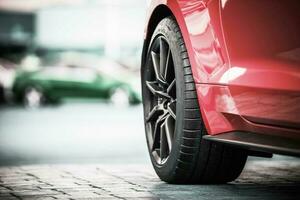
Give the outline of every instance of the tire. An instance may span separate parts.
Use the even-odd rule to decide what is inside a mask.
[[[171,183],[183,183],[187,184],[204,183],[224,183],[235,180],[241,172],[245,164],[247,157],[246,151],[221,144],[214,143],[203,140],[202,138],[207,132],[201,116],[195,85],[187,52],[180,30],[175,20],[171,17],[166,17],[157,26],[152,36],[145,60],[145,65],[141,68],[142,80],[142,89],[146,137],[149,152],[152,164],[157,174],[161,180]],[[172,73],[172,63],[176,91],[175,88],[172,95],[169,91],[163,87],[169,87],[172,83],[168,79]],[[165,59],[166,51],[170,52],[169,59]],[[157,71],[164,74],[157,75]]]

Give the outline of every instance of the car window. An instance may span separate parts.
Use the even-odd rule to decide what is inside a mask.
[[[91,69],[86,68],[72,67],[46,67],[40,74],[40,76],[45,79],[52,80],[64,81],[83,82],[92,82],[96,79],[97,75],[95,71]]]

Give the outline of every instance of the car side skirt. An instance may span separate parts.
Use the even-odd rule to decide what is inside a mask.
[[[217,135],[207,135],[202,138],[208,141],[226,144],[253,151],[259,151],[263,152],[279,154],[300,157],[300,140],[293,138],[293,139],[285,137],[280,136],[268,135],[259,133],[241,132],[230,132]]]

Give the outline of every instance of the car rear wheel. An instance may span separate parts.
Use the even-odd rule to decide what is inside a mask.
[[[28,87],[25,89],[24,96],[24,105],[29,108],[36,108],[41,106],[44,100],[44,96],[41,90],[35,87]]]
[[[146,57],[145,64],[142,68],[142,85],[145,128],[148,148],[151,160],[154,168],[159,177],[164,181],[172,183],[222,183],[231,181],[237,178],[241,172],[247,159],[247,155],[245,151],[220,144],[213,143],[203,140],[202,137],[208,133],[202,120],[200,109],[198,103],[197,95],[187,52],[180,30],[175,20],[171,17],[167,17],[160,22],[153,33]]]
[[[120,106],[129,106],[130,104],[129,95],[127,90],[123,88],[119,87],[120,88],[116,88],[112,90],[110,97],[110,101],[113,105]]]

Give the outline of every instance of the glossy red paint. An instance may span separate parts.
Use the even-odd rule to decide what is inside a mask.
[[[266,0],[253,0],[249,1],[231,0],[153,0],[149,10],[148,25],[152,15],[158,7],[163,6],[167,7],[177,20],[187,47],[193,74],[196,84],[199,102],[204,121],[209,134],[213,135],[236,130],[279,135],[290,137],[300,137],[300,98],[300,4],[298,0],[276,0],[272,1]],[[147,24],[145,31],[145,39],[149,38]]]

